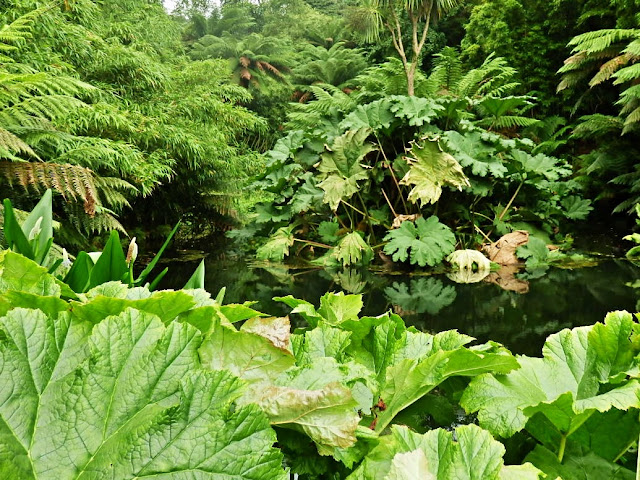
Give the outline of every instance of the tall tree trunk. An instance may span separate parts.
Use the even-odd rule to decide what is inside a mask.
[[[410,96],[414,96],[415,94],[414,81],[415,83],[415,67],[414,69],[412,65],[408,71],[406,71],[407,80],[408,94]]]

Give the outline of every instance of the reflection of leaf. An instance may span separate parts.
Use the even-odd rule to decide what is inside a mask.
[[[344,269],[333,274],[332,277],[345,291],[354,294],[358,294],[363,292],[368,284],[368,280],[359,270],[351,269]]]
[[[430,278],[411,279],[408,283],[393,282],[392,286],[385,288],[384,292],[388,299],[392,304],[400,306],[405,311],[410,311],[418,313],[427,313],[434,315],[438,313],[444,308],[452,304],[456,298],[456,291],[454,286],[445,286],[441,280],[432,277]]]
[[[434,203],[441,197],[443,185],[449,185],[460,190],[464,187],[471,186],[460,165],[453,156],[441,150],[437,142],[424,139],[422,144],[414,142],[410,151],[411,157],[405,157],[411,168],[399,183],[413,187],[408,196],[408,200],[415,203],[420,202],[422,207],[426,203]]]
[[[418,218],[415,223],[408,221],[403,222],[399,228],[388,232],[384,239],[387,243],[384,248],[385,253],[391,255],[394,261],[406,261],[410,257],[410,263],[423,267],[427,265],[433,266],[441,262],[445,257],[455,249],[455,237],[451,229],[439,222],[437,216],[432,216],[428,219]]]
[[[450,432],[440,428],[422,435],[415,433],[403,426],[393,426],[391,434],[380,437],[377,445],[365,458],[360,467],[349,476],[347,480],[405,480],[424,479],[461,480],[490,480],[507,479],[538,480],[540,472],[530,464],[514,466],[505,466],[502,458],[505,453],[505,448],[501,443],[493,439],[489,433],[474,425],[464,425],[456,428],[455,432]]]

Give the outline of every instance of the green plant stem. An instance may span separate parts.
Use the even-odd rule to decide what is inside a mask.
[[[516,190],[503,210],[498,219],[500,222],[502,220],[504,216],[511,207],[520,190],[524,183],[524,179],[518,186]]]
[[[474,223],[474,226],[475,230],[483,236],[489,243],[493,243],[489,237],[476,225]]]
[[[294,241],[310,245],[319,247],[321,248],[332,249],[333,247],[329,245],[316,242],[313,241],[294,238]]]
[[[524,179],[521,182],[505,207],[501,213],[498,218],[498,221],[502,221],[504,215],[508,212],[512,205],[520,190],[524,183]],[[491,230],[488,235],[490,236],[493,231],[494,230]]]
[[[398,217],[398,215],[392,205],[383,187],[381,190],[386,201],[391,210],[391,211],[394,216],[394,217]]]
[[[343,207],[346,213],[348,218],[349,218],[350,224],[351,225],[350,230],[354,230],[354,223],[350,213],[347,207],[348,204],[343,200],[341,200],[341,204],[343,204]]]
[[[382,154],[388,169],[397,188],[399,193],[399,196],[402,202],[405,213],[408,213],[407,208],[401,188],[393,170],[392,165],[385,153],[377,134],[375,134],[376,139],[380,147],[380,151]],[[395,213],[394,211],[394,215],[397,216]],[[393,207],[391,207],[393,212]]]
[[[359,191],[358,190],[357,195],[357,196],[360,201],[364,211],[367,219],[367,223],[371,234],[372,239],[374,243],[378,243],[377,242],[371,221],[372,220],[376,221],[375,220],[369,213],[365,203]]]
[[[360,210],[346,201],[342,200],[342,203],[349,207],[361,215],[366,218],[368,215],[364,212]]]
[[[565,434],[561,436],[561,438],[558,453],[558,460],[561,464],[564,456],[567,438],[567,434]]]

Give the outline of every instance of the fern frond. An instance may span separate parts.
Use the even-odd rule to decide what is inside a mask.
[[[613,76],[615,76],[616,72],[623,66],[630,62],[633,56],[627,54],[623,54],[616,57],[603,64],[600,68],[598,72],[589,82],[589,86],[593,87],[600,84],[605,81],[609,80]]]
[[[4,50],[15,49],[17,44],[23,43],[28,39],[32,38],[32,27],[38,17],[56,6],[53,4],[43,6],[17,18],[11,24],[3,25],[0,29],[0,50]]]
[[[76,165],[39,162],[16,162],[0,161],[0,175],[4,176],[11,185],[16,182],[26,190],[32,188],[39,192],[41,187],[54,189],[65,198],[81,199],[84,203],[85,214],[91,215],[95,214],[95,207],[100,204],[97,189],[95,183],[95,174],[90,170]]]
[[[635,64],[622,68],[612,75],[614,79],[615,77],[614,85],[619,85],[628,82],[632,82],[640,79],[640,63],[635,63]]]
[[[14,134],[5,129],[0,126],[0,158],[15,158],[13,154],[15,153],[20,154],[25,154],[33,157],[37,159],[39,158],[30,146]]]
[[[574,46],[572,52],[576,52],[583,51],[589,53],[601,52],[616,43],[637,38],[639,32],[635,29],[600,29],[602,30],[591,31],[574,37],[568,44],[568,46]]]
[[[581,117],[579,125],[572,131],[572,138],[579,139],[605,135],[615,133],[619,134],[623,128],[623,121],[618,117],[599,114],[595,114]]]
[[[625,120],[623,129],[622,134],[625,134],[640,127],[640,105],[628,115]]]

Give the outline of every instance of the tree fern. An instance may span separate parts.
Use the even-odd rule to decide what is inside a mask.
[[[588,86],[594,87],[602,84],[607,81],[612,80],[614,85],[622,85],[623,89],[617,103],[621,108],[620,114],[625,117],[624,127],[622,133],[627,133],[636,128],[640,125],[640,98],[635,84],[640,80],[640,29],[605,29],[584,33],[573,38],[568,45],[573,47],[572,56],[567,59],[559,72],[563,74],[563,78],[558,87],[559,91],[568,88],[576,88],[582,80],[589,79]]]

